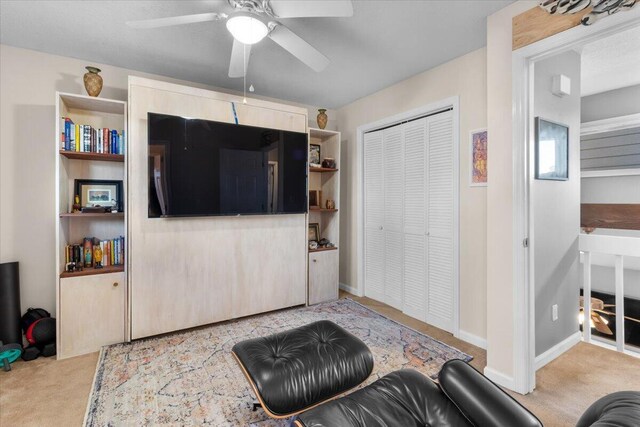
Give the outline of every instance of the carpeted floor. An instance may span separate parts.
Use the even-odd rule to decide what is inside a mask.
[[[452,347],[389,319],[350,299],[342,299],[334,302],[276,312],[223,323],[193,330],[134,342],[129,344],[119,344],[103,348],[100,356],[86,420],[86,426],[125,425],[147,426],[168,425],[255,426],[284,426],[290,424],[285,420],[272,420],[262,411],[250,411],[255,398],[251,388],[231,353],[232,345],[244,340],[269,335],[320,320],[331,320],[364,341],[372,352],[375,360],[374,370],[363,386],[393,371],[403,368],[413,368],[435,379],[443,363],[454,358],[472,360],[470,356]]]
[[[60,361],[50,358],[40,358],[31,362],[19,361],[13,364],[13,370],[8,373],[0,371],[0,426],[42,427],[59,426],[80,426],[84,416],[99,353],[93,353]],[[574,427],[579,417],[591,403],[609,392],[632,389],[640,389],[640,360],[626,355],[585,343],[580,343],[537,372],[537,389],[527,396],[511,394],[519,401],[537,415],[547,427]],[[373,300],[341,293],[341,297],[347,296],[388,317],[455,347],[474,357],[471,364],[481,371],[486,364],[486,352],[482,349],[455,338],[451,334],[405,315],[393,308]]]

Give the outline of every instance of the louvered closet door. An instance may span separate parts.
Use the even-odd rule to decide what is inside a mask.
[[[384,246],[384,302],[402,311],[403,297],[403,223],[404,177],[404,167],[403,126],[398,125],[383,130],[384,176],[384,235],[385,239]]]
[[[383,138],[382,131],[364,134],[364,220],[365,224],[364,259],[364,266],[365,296],[380,301],[385,302],[384,284],[385,280],[384,259],[385,242],[384,225],[384,207],[385,203],[384,186]]]
[[[454,322],[454,283],[455,277],[454,270],[455,266],[454,259],[454,189],[456,168],[453,162],[454,158],[453,135],[453,124],[451,111],[427,117],[427,135],[428,141],[427,164],[427,186],[428,238],[427,265],[428,283],[427,308],[427,322],[448,331],[453,332]]]
[[[404,220],[403,251],[403,294],[404,298],[402,311],[406,314],[423,321],[427,319],[427,293],[428,289],[427,274],[426,213],[427,215],[426,179],[427,119],[423,118],[404,124],[404,131]]]

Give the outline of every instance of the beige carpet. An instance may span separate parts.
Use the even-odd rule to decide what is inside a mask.
[[[581,413],[594,401],[605,394],[619,390],[640,389],[640,360],[592,345],[580,343],[562,356],[544,367],[537,375],[537,389],[528,396],[513,395],[538,416],[547,427],[562,426],[574,426]],[[98,357],[97,353],[61,361],[50,359],[41,359],[31,362],[16,362],[11,373],[0,372],[0,426],[81,426]],[[453,337],[448,333],[408,317],[394,309],[369,299],[352,297],[356,300],[381,313],[457,348],[473,356],[472,366],[482,370],[486,363],[485,351]]]

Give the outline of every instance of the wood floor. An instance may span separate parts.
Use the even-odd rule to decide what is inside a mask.
[[[582,412],[596,399],[613,391],[634,389],[640,391],[640,360],[629,356],[588,344],[581,343],[537,372],[537,389],[527,396],[511,394],[539,417],[546,427],[557,426],[574,426]],[[41,358],[31,362],[16,361],[11,372],[0,371],[0,426],[65,426],[81,426],[98,356],[98,352],[87,355],[59,361],[52,358],[45,359]],[[455,338],[449,333],[406,316],[397,310],[373,300],[355,297],[342,292],[340,297],[349,297],[393,319],[455,347],[473,356],[472,366],[482,371],[486,363],[486,351]]]

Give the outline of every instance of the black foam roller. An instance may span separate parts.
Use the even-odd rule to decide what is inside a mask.
[[[5,344],[16,343],[22,345],[22,333],[20,325],[21,312],[20,305],[19,266],[18,262],[0,263],[0,340]]]

